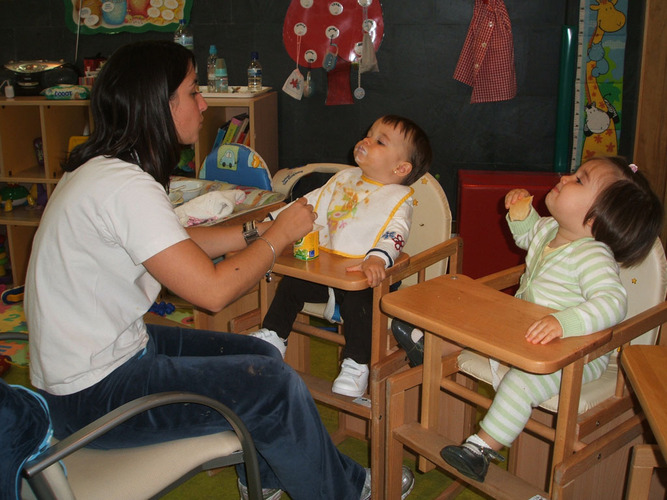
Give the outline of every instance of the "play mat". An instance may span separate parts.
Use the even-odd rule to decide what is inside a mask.
[[[22,304],[18,304],[8,305],[0,303],[0,332],[27,332],[27,327]],[[29,359],[28,355],[27,342],[19,341],[0,341],[0,356],[6,356],[11,358],[11,363],[21,366],[27,366]],[[0,375],[2,374],[4,365],[0,365]]]

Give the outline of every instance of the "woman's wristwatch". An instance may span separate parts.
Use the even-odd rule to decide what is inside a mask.
[[[254,241],[259,238],[259,233],[257,228],[257,224],[255,220],[247,221],[243,226],[243,233],[242,233],[247,245],[251,244]]]

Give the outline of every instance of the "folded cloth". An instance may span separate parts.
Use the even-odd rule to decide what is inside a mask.
[[[324,316],[329,322],[334,323],[342,324],[343,322],[342,318],[340,315],[340,306],[336,303],[335,294],[333,288],[328,287],[328,293],[329,297],[324,311]]]
[[[492,383],[493,389],[497,391],[499,385],[502,379],[502,378],[499,372],[500,367],[500,363],[496,360],[492,358],[489,358],[489,362],[491,371]]]
[[[361,61],[359,67],[359,73],[372,72],[379,72],[379,68],[376,55],[375,48],[369,33],[365,32],[362,39],[362,52]]]
[[[234,206],[240,203],[245,199],[246,195],[243,191],[235,189],[234,190],[216,191],[212,191],[197,197],[174,209],[179,219],[180,223],[184,226],[194,226],[224,218],[233,212]]]

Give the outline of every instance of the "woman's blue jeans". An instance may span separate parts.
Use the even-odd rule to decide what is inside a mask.
[[[71,395],[55,396],[41,391],[49,405],[56,437],[63,438],[124,403],[144,395],[166,391],[186,391],[198,393],[218,400],[236,412],[248,428],[258,449],[262,488],[282,488],[295,500],[330,499],[358,499],[365,480],[365,471],[363,467],[337,450],[330,438],[307,388],[299,376],[282,359],[277,349],[265,341],[244,335],[152,325],[148,325],[149,340],[145,351],[138,354],[94,386]],[[130,420],[96,441],[97,447],[114,448],[131,447],[185,437],[202,435],[232,429],[222,416],[200,405],[175,404],[151,410]],[[245,483],[245,474],[241,466],[239,475]]]

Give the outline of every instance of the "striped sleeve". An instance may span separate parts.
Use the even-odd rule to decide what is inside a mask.
[[[536,210],[532,206],[529,215],[522,221],[512,221],[509,216],[509,211],[505,217],[517,247],[525,250],[529,248],[531,242],[532,242],[540,228],[536,227],[539,220],[540,222],[540,217]]]

